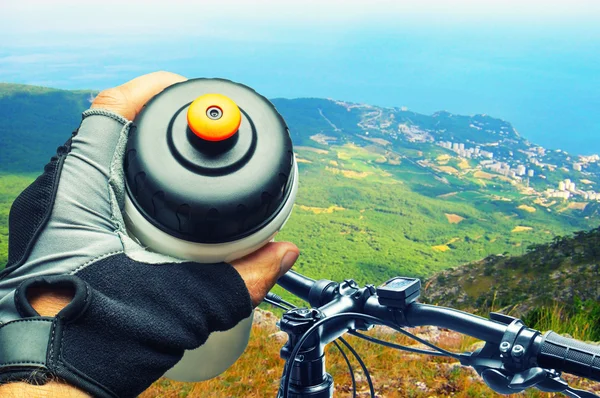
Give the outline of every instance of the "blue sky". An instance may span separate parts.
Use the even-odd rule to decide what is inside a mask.
[[[105,0],[101,3],[68,1],[0,0],[0,81],[34,84],[62,88],[99,89],[119,84],[140,74],[160,69],[169,70],[191,77],[225,77],[247,84],[268,97],[322,97],[387,106],[405,106],[417,112],[430,113],[441,110],[464,114],[485,113],[511,121],[520,133],[534,142],[549,147],[587,154],[600,151],[600,2],[580,0],[566,1],[382,0],[326,0],[182,1],[125,1]]]

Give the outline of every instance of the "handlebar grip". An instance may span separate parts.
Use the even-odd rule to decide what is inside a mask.
[[[306,301],[310,300],[309,299],[309,295],[311,288],[315,285],[315,280],[311,279],[300,274],[294,271],[290,270],[278,279],[277,284],[286,290]]]
[[[543,335],[543,340],[541,344],[540,351],[537,357],[539,366],[546,368],[551,368],[587,378],[596,381],[600,381],[600,346],[588,344],[574,339],[563,337],[551,331]]]

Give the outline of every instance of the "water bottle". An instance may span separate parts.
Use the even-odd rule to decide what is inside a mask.
[[[247,86],[222,79],[192,79],[169,87],[149,101],[134,121],[127,144],[124,163],[126,186],[124,217],[128,234],[149,250],[198,263],[230,262],[254,251],[271,241],[290,216],[298,186],[298,173],[289,132],[283,119],[268,100]],[[203,381],[221,374],[237,360],[247,345],[252,324],[252,314],[228,331],[210,333],[207,341],[198,349],[186,351],[183,357],[165,376],[178,381]]]

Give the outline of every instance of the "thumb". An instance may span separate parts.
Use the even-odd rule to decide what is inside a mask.
[[[271,242],[260,249],[242,258],[232,262],[231,264],[238,272],[244,281],[249,292],[254,306],[260,304],[268,292],[275,284],[278,278],[285,273],[293,266],[299,255],[299,250],[294,244],[287,242]]]
[[[169,72],[160,71],[138,77],[120,86],[102,91],[98,95],[91,104],[91,108],[102,108],[119,114],[129,120],[133,120],[149,100],[169,86],[187,80],[183,76]]]

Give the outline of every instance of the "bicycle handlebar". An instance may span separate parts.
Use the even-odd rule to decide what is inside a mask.
[[[565,372],[600,382],[600,347],[560,336],[553,332],[549,332],[542,336],[538,331],[528,328],[519,320],[502,314],[493,314],[495,319],[491,320],[454,309],[414,302],[404,308],[391,308],[380,303],[374,287],[370,284],[360,290],[353,280],[345,280],[346,290],[350,287],[350,293],[341,293],[341,284],[326,280],[316,281],[290,270],[278,280],[278,284],[296,296],[308,302],[322,312],[325,317],[345,312],[357,312],[405,327],[424,326],[436,326],[446,328],[484,341],[497,347],[501,370],[511,370],[512,365],[506,365],[511,360],[522,368],[538,366]],[[341,323],[335,332],[324,333],[322,337],[328,342],[342,334],[345,324]]]
[[[418,303],[414,303],[400,313],[393,311],[378,302],[377,296],[370,296],[364,304],[363,312],[368,315],[374,316],[387,321],[394,322],[406,327],[425,326],[436,326],[450,329],[488,342],[499,343],[506,330],[506,325],[501,323],[461,311],[450,308]],[[289,271],[280,278],[277,283],[283,288],[314,306],[322,306],[331,301],[334,295],[332,285],[338,285],[330,281],[316,281],[293,271]]]
[[[277,284],[294,295],[310,303],[309,298],[310,292],[314,285],[315,285],[316,281],[310,278],[304,276],[294,271],[290,270],[285,274],[278,279]]]

